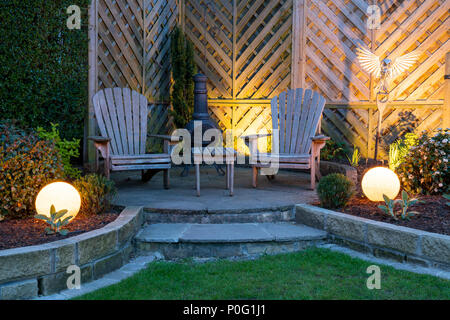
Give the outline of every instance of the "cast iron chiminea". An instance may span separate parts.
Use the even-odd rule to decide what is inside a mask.
[[[207,95],[207,85],[206,87],[207,77],[200,73],[194,76],[194,108],[193,119],[186,125],[186,129],[190,132],[192,144],[194,143],[194,121],[202,121],[202,139],[205,131],[209,129],[216,129],[222,132],[216,122],[212,120],[208,112]],[[202,146],[205,147],[212,142],[210,141],[202,141]]]
[[[205,147],[214,142],[214,138],[212,141],[207,141],[203,140],[203,137],[206,130],[210,129],[214,129],[219,130],[222,135],[222,131],[215,121],[211,119],[211,118],[208,112],[207,93],[207,85],[206,87],[207,77],[200,73],[194,76],[194,108],[193,119],[187,124],[185,128],[190,132],[192,146],[194,146],[194,122],[201,121],[202,131],[201,129],[202,136],[202,146]],[[220,175],[224,175],[226,173],[218,165],[214,164],[214,166]],[[189,165],[186,164],[181,176],[187,176],[189,171]]]

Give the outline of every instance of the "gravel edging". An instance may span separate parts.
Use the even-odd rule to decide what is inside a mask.
[[[440,269],[450,271],[450,236],[394,225],[387,223],[370,220],[305,204],[300,204],[295,206],[296,214],[296,222],[328,232],[329,241],[333,243],[376,256],[391,259],[403,263],[405,262],[420,265],[424,267]]]

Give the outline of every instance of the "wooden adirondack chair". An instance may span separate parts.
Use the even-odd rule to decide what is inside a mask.
[[[324,147],[326,142],[329,138],[322,135],[316,135],[320,130],[320,122],[325,103],[325,98],[318,93],[308,89],[299,88],[294,90],[289,90],[280,94],[279,97],[275,97],[271,100],[272,122],[273,134],[278,133],[278,137],[272,136],[272,153],[260,153],[257,148],[257,140],[262,137],[270,136],[272,134],[259,134],[246,136],[242,137],[246,142],[250,150],[251,155],[253,172],[253,186],[257,187],[257,177],[259,169],[267,166],[268,162],[277,158],[279,162],[279,168],[310,169],[311,177],[311,188],[315,189],[316,174],[320,178],[320,150]],[[279,145],[279,153],[276,153],[277,147]]]
[[[98,155],[100,153],[104,159],[104,165],[105,174],[109,179],[110,171],[142,170],[142,179],[144,182],[150,180],[153,175],[159,171],[164,170],[164,187],[169,189],[169,170],[171,167],[171,159],[169,153],[169,144],[177,139],[168,136],[156,135],[150,136],[165,139],[164,149],[164,153],[158,154],[146,154],[147,127],[148,117],[148,102],[145,96],[127,88],[107,88],[96,93],[93,98],[95,114],[102,137],[88,137],[93,141],[97,150],[96,165],[98,171]]]

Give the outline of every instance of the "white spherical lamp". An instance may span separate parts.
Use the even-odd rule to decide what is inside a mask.
[[[369,170],[364,176],[361,183],[362,189],[367,198],[373,201],[384,201],[383,194],[387,195],[390,199],[394,199],[398,194],[400,190],[400,182],[396,174],[391,170],[387,168],[383,167],[376,167]]]
[[[71,216],[73,217],[68,221],[71,221],[75,218],[79,211],[81,206],[81,198],[78,192],[71,184],[64,182],[55,182],[45,186],[45,187],[41,189],[37,196],[35,203],[36,210],[38,214],[43,215],[50,217],[50,209],[53,204],[57,212],[64,209],[69,211],[60,219],[63,220],[67,217]]]

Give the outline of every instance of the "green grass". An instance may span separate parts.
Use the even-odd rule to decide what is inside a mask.
[[[265,256],[257,260],[233,262],[224,260],[201,264],[185,261],[179,263],[157,262],[150,264],[148,268],[121,282],[80,297],[77,299],[247,299],[450,299],[450,281],[430,276],[396,270],[391,267],[381,265],[381,290],[368,290],[366,284],[368,276],[366,270],[371,263],[328,250],[314,248],[302,252],[272,256]]]

